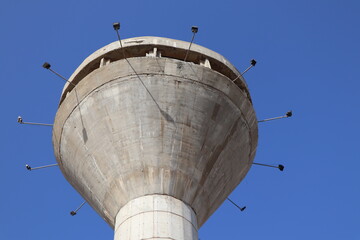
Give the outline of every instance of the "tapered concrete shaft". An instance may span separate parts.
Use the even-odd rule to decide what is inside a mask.
[[[116,218],[115,229],[115,240],[136,240],[143,239],[150,240],[154,239],[185,240],[198,240],[197,222],[195,213],[187,204],[173,197],[164,195],[147,195],[149,196],[140,197],[130,201],[120,210]]]

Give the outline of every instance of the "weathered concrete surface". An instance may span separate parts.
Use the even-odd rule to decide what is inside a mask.
[[[92,54],[84,60],[82,64],[78,67],[69,79],[69,82],[65,84],[61,100],[62,101],[66,95],[65,93],[69,91],[73,88],[73,84],[76,84],[88,74],[98,68],[104,60],[112,62],[118,60],[123,59],[122,51],[124,51],[126,57],[140,57],[145,56],[156,48],[159,53],[164,57],[181,60],[183,60],[189,47],[189,43],[184,41],[160,37],[152,37],[144,36],[121,40],[123,48],[121,49],[118,41],[116,41],[103,47]],[[203,61],[209,62],[213,69],[232,79],[234,79],[240,75],[240,72],[223,56],[211,50],[199,45],[193,43],[186,61],[198,64]],[[248,96],[250,98],[244,78],[240,76],[236,83]]]
[[[195,213],[190,207],[178,199],[164,195],[147,195],[130,201],[120,210],[116,218],[115,233],[115,240],[141,239],[145,239],[149,240],[156,239],[198,240],[198,230]]]
[[[92,71],[76,84],[76,91],[64,92],[63,100],[56,115],[53,131],[53,142],[56,158],[65,177],[99,214],[114,228],[116,217],[121,208],[132,200],[143,196],[157,194],[170,196],[180,200],[191,207],[196,215],[198,225],[201,226],[221,204],[245,176],[252,163],[257,148],[257,120],[248,93],[235,84],[227,77],[214,70],[192,63],[164,57],[137,57],[127,59],[138,74],[137,76],[126,60],[120,60],[106,64]]]

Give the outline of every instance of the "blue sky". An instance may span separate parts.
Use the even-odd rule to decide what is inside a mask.
[[[229,197],[239,204],[248,206],[245,212],[241,212],[228,202],[224,203],[199,231],[199,237],[203,240],[228,239],[274,239],[278,240],[287,239],[360,239],[359,225],[360,207],[360,156],[359,152],[360,86],[359,76],[360,42],[360,2],[353,0],[343,1],[327,0],[297,1],[279,0],[229,1],[156,1],[39,1],[2,1],[0,11],[1,41],[0,68],[1,127],[0,148],[1,154],[0,239],[12,240],[103,239],[113,239],[113,230],[86,204],[75,218],[68,214],[83,202],[81,196],[66,182],[58,168],[29,172],[23,167],[26,163],[35,166],[55,163],[51,140],[51,128],[21,125],[15,121],[19,114],[27,121],[53,123],[59,99],[64,82],[40,67],[44,61],[50,62],[55,70],[68,77],[88,55],[117,38],[112,26],[113,22],[120,21],[122,38],[141,36],[160,36],[189,41],[191,37],[191,25],[198,25],[199,29],[195,42],[222,54],[241,71],[249,66],[249,60],[255,58],[259,63],[245,75],[252,97],[258,119],[282,115],[289,110],[295,111],[293,118],[259,124],[259,141],[256,162],[285,165],[285,172],[280,172],[275,169],[253,166],[245,179]]]

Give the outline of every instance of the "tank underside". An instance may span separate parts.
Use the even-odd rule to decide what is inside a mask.
[[[251,102],[245,93],[227,77],[207,67],[175,59],[154,57],[136,57],[128,59],[132,67],[124,59],[109,63],[91,72],[76,85],[75,90],[69,91],[63,99],[56,116],[53,131],[53,141],[56,157],[63,174],[70,183],[103,218],[113,227],[119,210],[130,201],[138,197],[155,194],[171,196],[184,202],[194,210],[200,227],[243,179],[251,166],[257,148],[257,121]]]

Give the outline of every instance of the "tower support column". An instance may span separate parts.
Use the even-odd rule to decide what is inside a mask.
[[[198,240],[198,231],[196,215],[190,206],[175,198],[167,195],[147,195],[132,200],[123,207],[121,209],[117,215],[115,225],[115,235],[114,240],[150,240],[155,239],[168,240]]]

